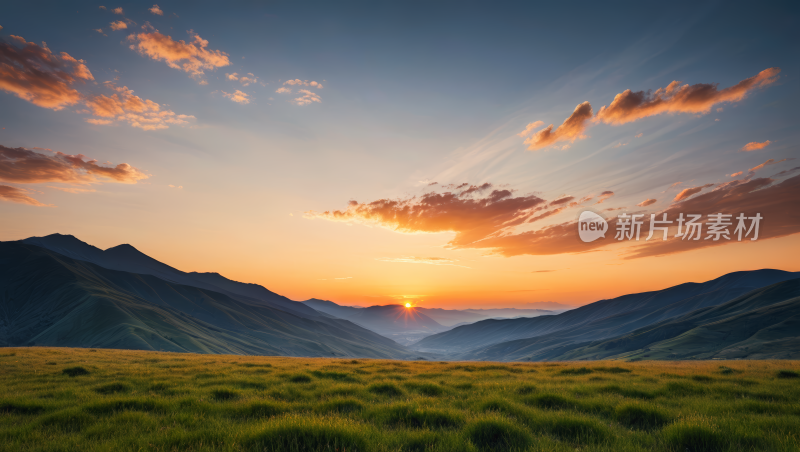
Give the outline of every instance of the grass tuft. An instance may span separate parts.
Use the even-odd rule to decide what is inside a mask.
[[[640,404],[634,404],[628,403],[617,406],[614,412],[614,419],[621,424],[630,428],[647,430],[660,428],[668,423],[670,420],[669,416],[665,414],[660,410],[655,408],[644,406]]]
[[[472,423],[466,429],[465,433],[468,439],[481,451],[519,451],[524,450],[531,446],[533,442],[531,435],[528,432],[506,420],[500,419],[484,419]]]
[[[85,375],[88,375],[90,372],[84,368],[79,366],[75,367],[73,367],[62,369],[62,373],[69,376],[69,377],[73,377]]]
[[[245,450],[263,452],[261,451],[288,452],[330,452],[337,451],[360,452],[368,450],[368,445],[364,433],[355,425],[346,425],[342,423],[325,419],[304,419],[288,418],[277,422],[269,424],[260,432],[245,441]]]
[[[800,378],[800,373],[794,371],[786,370],[781,370],[776,373],[777,378],[787,379],[794,378]]]
[[[663,431],[663,436],[668,447],[675,452],[682,452],[686,451],[697,452],[716,452],[728,449],[726,443],[724,436],[713,426],[703,419],[699,420],[683,420],[667,427]]]
[[[381,383],[375,384],[369,386],[368,391],[375,394],[393,397],[399,396],[404,393],[399,387],[391,383]]]
[[[592,370],[585,367],[580,367],[582,368],[572,368],[564,369],[558,372],[559,375],[584,375],[589,374],[593,372]]]
[[[124,393],[129,392],[131,388],[127,385],[123,383],[116,382],[114,383],[107,384],[95,388],[94,391],[100,394],[109,394]]]
[[[236,399],[240,396],[239,392],[233,390],[227,389],[217,389],[212,392],[212,398],[217,401],[228,401]]]

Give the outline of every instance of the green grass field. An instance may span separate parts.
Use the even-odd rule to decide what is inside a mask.
[[[128,351],[52,348],[0,348],[0,451],[203,451],[507,451],[645,450],[668,451],[800,451],[800,363],[794,361],[510,363],[428,362],[203,355]]]

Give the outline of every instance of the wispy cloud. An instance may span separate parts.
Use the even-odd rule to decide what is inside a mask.
[[[295,80],[289,80],[284,82],[283,84],[286,85],[293,85],[308,86],[313,87],[318,89],[322,89],[323,87],[321,84],[315,81],[302,80],[298,79],[293,79]]]
[[[405,256],[406,257],[386,258],[376,258],[376,260],[384,262],[404,263],[421,264],[444,266],[453,266],[465,268],[471,268],[463,265],[457,264],[457,260],[438,257],[427,257]]]
[[[692,196],[702,191],[703,189],[714,186],[714,184],[710,183],[701,186],[686,188],[677,194],[673,200],[674,202],[678,202],[687,199]]]
[[[27,190],[7,185],[0,185],[0,199],[6,201],[42,207],[46,205],[29,196]]]

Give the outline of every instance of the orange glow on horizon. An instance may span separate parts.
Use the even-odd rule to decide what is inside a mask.
[[[405,306],[406,308],[410,308],[412,307],[411,303],[406,303]]]

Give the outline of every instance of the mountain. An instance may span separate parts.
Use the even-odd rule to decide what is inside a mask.
[[[217,273],[182,272],[142,253],[132,246],[125,244],[103,250],[88,244],[71,235],[54,234],[43,237],[24,238],[23,243],[42,247],[71,258],[92,263],[108,269],[156,276],[166,281],[210,290],[239,298],[244,297],[250,301],[257,301],[284,310],[288,310],[307,316],[316,316],[320,314],[300,303],[274,293],[259,285],[238,282],[227,279]]]
[[[248,354],[293,356],[337,356],[383,358],[409,358],[418,356],[395,342],[347,321],[321,314],[304,305],[294,309],[280,309],[288,303],[277,303],[272,299],[263,300],[211,290],[201,286],[208,280],[192,285],[179,284],[165,277],[187,275],[126,247],[117,247],[105,251],[79,246],[67,238],[68,248],[61,249],[87,260],[79,260],[42,247],[22,242],[0,242],[0,346],[18,346],[33,345],[158,350],[181,352]],[[149,273],[136,273],[105,268],[90,261],[102,258],[106,264],[145,270]],[[137,257],[128,264],[122,261],[127,255]],[[158,272],[163,278],[151,273]]]
[[[634,331],[628,334],[578,348],[562,355],[563,359],[603,359],[610,358],[643,359],[800,359],[800,277],[757,289],[720,305],[698,309],[686,314],[662,321]]]
[[[646,326],[705,307],[719,305],[755,289],[797,277],[797,273],[769,269],[746,272],[734,272],[704,283],[686,283],[658,291],[626,295],[612,299],[599,301],[560,314],[527,319],[487,320],[455,328],[451,330],[424,338],[412,346],[417,350],[435,353],[443,353],[450,358],[465,359],[500,360],[516,359],[521,356],[535,360],[553,359],[583,343],[622,335]]]
[[[346,319],[358,325],[392,339],[402,344],[409,344],[417,341],[421,338],[437,332],[445,331],[449,328],[442,325],[424,313],[423,308],[407,307],[400,305],[389,305],[365,307],[358,307],[342,306],[327,300],[312,299],[302,302],[308,306],[316,310],[342,319]]]

